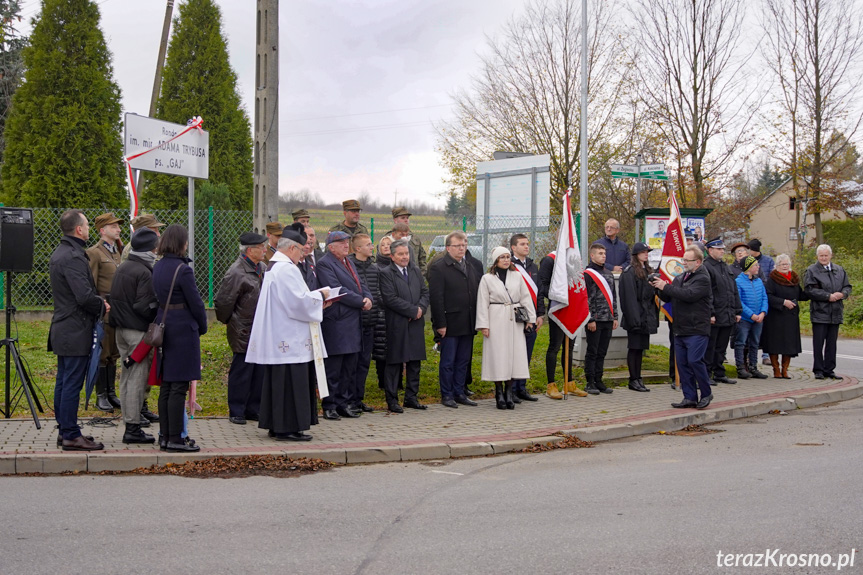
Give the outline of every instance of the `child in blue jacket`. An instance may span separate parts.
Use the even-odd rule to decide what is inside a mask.
[[[768,376],[758,371],[757,367],[759,343],[762,331],[764,318],[768,311],[768,301],[766,292],[763,282],[759,276],[759,264],[755,257],[747,256],[742,263],[743,272],[736,277],[736,282],[742,306],[741,320],[737,325],[737,331],[735,343],[735,359],[739,378],[746,379],[752,377],[765,380]],[[748,356],[750,365],[745,366],[743,349],[748,346],[749,352]]]

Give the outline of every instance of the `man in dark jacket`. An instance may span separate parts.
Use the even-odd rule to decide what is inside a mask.
[[[227,337],[233,356],[228,378],[228,394],[229,422],[243,426],[248,420],[257,421],[259,417],[263,379],[263,366],[245,361],[247,349],[263,278],[264,268],[263,261],[268,248],[266,236],[247,231],[240,236],[240,255],[226,272],[214,302],[216,317],[221,322],[227,324]]]
[[[377,335],[385,337],[383,326],[385,322],[384,310],[379,285],[379,269],[374,263],[374,246],[368,234],[358,233],[351,238],[352,249],[354,253],[348,256],[355,267],[362,283],[369,289],[373,303],[371,309],[362,311],[362,348],[358,357],[358,362],[353,381],[352,390],[353,401],[351,406],[354,411],[372,412],[373,408],[364,403],[364,398],[367,378]]]
[[[713,296],[713,307],[711,315],[711,331],[705,358],[708,374],[714,382],[720,382],[728,384],[735,384],[736,380],[727,378],[724,366],[727,350],[732,329],[740,320],[742,309],[738,291],[735,282],[735,275],[724,262],[725,246],[721,238],[717,237],[706,243],[708,255],[703,264],[710,277]]]
[[[318,262],[317,270],[320,284],[332,288],[340,287],[345,295],[325,310],[321,327],[328,356],[325,360],[325,366],[330,395],[322,400],[325,419],[338,420],[342,417],[355,418],[362,414],[351,407],[355,402],[353,386],[359,355],[362,349],[362,311],[370,310],[374,303],[368,288],[361,282],[355,266],[347,257],[350,250],[350,235],[342,231],[331,231],[327,237],[327,253]]]
[[[818,263],[812,265],[806,270],[804,282],[804,291],[811,298],[810,315],[813,331],[813,348],[814,356],[813,371],[817,380],[827,377],[841,379],[835,373],[838,332],[839,325],[843,323],[844,301],[850,295],[852,288],[845,271],[842,267],[832,263],[832,248],[826,244],[817,246],[816,253]]]
[[[590,262],[584,272],[584,278],[588,296],[589,319],[585,327],[585,332],[587,346],[584,363],[586,382],[585,392],[592,395],[609,394],[614,391],[606,387],[602,381],[604,369],[604,361],[613,330],[618,328],[618,315],[614,276],[605,266],[606,250],[602,244],[595,243],[589,247]]]
[[[510,239],[510,249],[512,257],[512,262],[516,265],[524,280],[535,306],[536,316],[536,328],[525,334],[528,362],[530,363],[537,336],[537,332],[542,326],[545,313],[545,306],[539,295],[539,270],[533,260],[529,257],[530,249],[530,239],[524,234],[514,234]],[[526,379],[518,379],[513,381],[515,395],[513,401],[519,404],[522,400],[531,401],[539,401],[526,390]]]
[[[610,271],[621,272],[624,266],[628,264],[630,260],[630,251],[628,245],[622,240],[617,237],[620,230],[620,223],[615,219],[610,219],[604,224],[605,235],[594,242],[601,244],[606,248],[606,259],[605,268]]]
[[[684,253],[683,262],[685,272],[677,276],[670,284],[661,279],[656,279],[650,283],[660,291],[660,299],[673,302],[675,346],[675,353],[684,400],[678,403],[673,403],[671,407],[705,409],[713,399],[706,366],[703,360],[709,342],[711,326],[710,320],[713,306],[713,295],[709,274],[703,266],[703,251],[691,245]],[[700,401],[698,395],[699,388],[701,393]]]
[[[475,327],[477,296],[480,279],[474,267],[464,259],[467,248],[467,237],[462,231],[448,233],[445,242],[446,254],[429,266],[429,289],[432,312],[433,328],[441,338],[440,349],[439,379],[441,390],[441,402],[445,406],[457,409],[458,404],[476,406],[475,402],[468,399],[464,392],[466,373],[470,368]]]
[[[318,258],[316,247],[317,246],[315,232],[311,226],[305,226],[304,231],[307,237],[307,241],[304,247],[303,257],[298,264],[297,264],[306,283],[310,290],[315,290],[321,287],[318,282],[316,268],[316,262]]]
[[[385,391],[388,410],[395,413],[403,413],[398,401],[398,389],[403,363],[406,368],[404,407],[426,409],[418,400],[420,373],[420,362],[426,358],[424,327],[424,314],[429,304],[429,292],[419,267],[412,263],[408,240],[398,240],[391,245],[392,263],[380,271],[380,288],[386,310],[387,353],[386,358]]]
[[[158,234],[146,226],[133,233],[130,243],[131,248],[127,258],[116,271],[109,296],[113,306],[109,321],[114,327],[117,348],[123,361],[120,376],[120,400],[123,407],[123,416],[125,427],[123,442],[129,444],[148,444],[154,442],[154,437],[141,429],[142,425],[149,425],[149,421],[141,414],[148,389],[148,378],[152,362],[152,355],[139,362],[130,361],[129,357],[142,340],[151,322],[155,319],[158,303],[152,284],[152,267],[156,260],[155,250],[158,240]]]
[[[54,396],[54,408],[64,451],[90,451],[103,449],[104,445],[82,435],[77,423],[77,416],[80,394],[86,376],[96,320],[110,309],[110,305],[98,296],[85,249],[86,241],[89,236],[89,223],[81,210],[68,210],[60,216],[60,226],[63,237],[51,256],[49,266],[54,308],[49,334],[48,350],[54,352],[58,358],[58,364]]]

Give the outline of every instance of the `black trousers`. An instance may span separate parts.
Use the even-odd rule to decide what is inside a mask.
[[[814,356],[813,369],[813,373],[828,375],[834,372],[836,365],[837,342],[839,329],[839,324],[813,323],[813,352]]]
[[[331,355],[324,359],[325,368],[329,389],[329,395],[321,401],[324,410],[334,410],[339,407],[346,408],[354,403],[353,394],[353,384],[359,353]]]
[[[729,340],[733,326],[718,326],[712,325],[707,350],[704,359],[709,377],[726,377],[726,372],[724,366]]]
[[[170,442],[182,443],[181,434],[183,430],[185,401],[190,385],[189,381],[174,382],[162,381],[160,388],[160,392],[158,401],[160,418],[160,432],[163,438]]]
[[[587,346],[585,357],[585,365],[584,369],[588,382],[595,381],[598,383],[602,377],[604,369],[604,361],[611,338],[613,325],[613,321],[596,321],[596,331],[585,330]]]
[[[420,378],[420,360],[415,360],[404,363],[390,363],[386,364],[385,373],[385,388],[386,400],[388,404],[398,404],[398,387],[401,382],[402,372],[402,366],[405,366],[406,375],[404,401],[406,402],[418,402],[417,398],[418,394]]]
[[[374,330],[373,326],[368,326],[363,328],[363,349],[359,352],[358,357],[356,370],[353,382],[351,395],[353,399],[353,405],[357,405],[364,400],[367,376],[370,369],[372,350],[374,342]]]
[[[676,370],[675,347],[675,338],[673,328],[673,323],[668,322],[669,334],[669,377],[672,382],[676,381]]]
[[[261,394],[264,372],[264,366],[245,362],[246,353],[234,353],[228,376],[228,383],[227,398],[230,417],[237,417],[258,416],[261,402]]]
[[[547,382],[551,383],[555,381],[555,375],[557,360],[557,356],[562,347],[564,339],[568,340],[569,352],[568,356],[571,364],[573,356],[573,350],[574,340],[568,338],[554,320],[550,319],[547,323],[549,330],[549,345],[546,354],[546,368]],[[563,378],[569,373],[571,380],[572,367],[567,368],[564,354],[561,354],[560,362],[563,369]]]

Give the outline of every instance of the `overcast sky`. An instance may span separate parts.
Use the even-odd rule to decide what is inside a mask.
[[[450,93],[468,85],[470,75],[478,70],[479,54],[485,50],[485,34],[492,35],[525,4],[525,0],[357,0],[281,0],[280,5],[280,192],[308,188],[331,202],[358,196],[363,189],[381,200],[392,201],[397,189],[399,199],[419,199],[442,205],[444,171],[439,167],[432,122],[452,116]],[[102,14],[101,26],[114,57],[115,78],[122,91],[124,111],[147,115],[166,1],[162,0],[97,0]],[[231,62],[239,77],[239,90],[248,113],[253,110],[256,2],[252,0],[217,0],[223,12],[223,29],[228,41]],[[23,0],[22,13],[27,20],[38,12],[40,0]]]

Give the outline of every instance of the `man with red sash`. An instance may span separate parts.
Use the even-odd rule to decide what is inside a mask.
[[[537,330],[542,326],[545,313],[545,308],[542,298],[538,297],[539,270],[533,260],[528,256],[530,251],[530,240],[525,234],[517,233],[510,238],[510,248],[512,255],[512,260],[523,279],[534,303],[537,320],[535,329],[525,333],[526,348],[529,363],[532,357],[533,348],[537,338]],[[513,401],[519,404],[522,400],[529,401],[538,401],[538,398],[534,397],[526,390],[526,379],[513,379],[514,389]]]
[[[604,368],[604,361],[613,330],[618,327],[618,311],[614,283],[614,277],[611,271],[605,269],[606,247],[599,243],[595,243],[590,246],[589,252],[590,262],[584,272],[585,285],[587,289],[590,318],[586,326],[587,348],[584,363],[585,374],[587,382],[585,390],[592,395],[609,394],[613,391],[603,384],[602,379]]]

